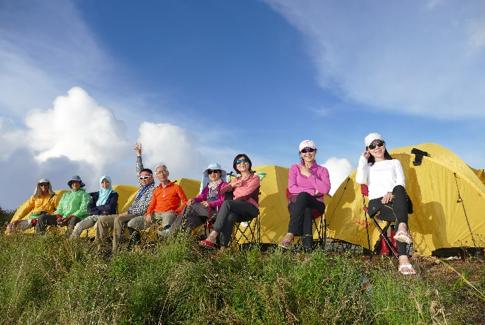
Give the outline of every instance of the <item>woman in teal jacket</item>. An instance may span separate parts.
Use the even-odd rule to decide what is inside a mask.
[[[68,183],[68,185],[73,191],[64,194],[61,199],[57,207],[57,209],[52,215],[48,214],[40,216],[36,227],[36,232],[44,233],[48,225],[58,225],[62,226],[68,223],[68,229],[72,231],[72,230],[76,224],[88,216],[87,207],[91,197],[83,188],[85,185],[79,176],[75,174]]]

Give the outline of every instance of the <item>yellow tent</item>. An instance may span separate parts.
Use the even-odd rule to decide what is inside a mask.
[[[433,251],[441,248],[462,247],[485,247],[485,220],[483,216],[485,209],[485,186],[475,172],[466,165],[457,155],[438,145],[431,143],[424,144],[400,148],[390,151],[390,155],[401,161],[406,179],[406,189],[414,205],[414,213],[409,216],[409,226],[414,242],[414,251],[424,255],[431,255]],[[327,208],[327,217],[330,237],[367,247],[366,222],[363,210],[363,200],[360,190],[360,185],[355,182],[355,170],[342,184],[333,196],[333,200]],[[428,152],[429,156],[423,158],[421,165],[414,166],[415,155],[411,153],[413,148]],[[369,228],[371,236],[371,247],[375,244],[378,238],[378,231],[370,223]]]

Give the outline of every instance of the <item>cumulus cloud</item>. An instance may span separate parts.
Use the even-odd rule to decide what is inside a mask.
[[[485,76],[481,71],[485,63],[483,23],[485,19],[485,7],[478,2],[464,4],[460,2],[418,1],[394,2],[390,1],[358,2],[350,4],[338,1],[305,0],[290,2],[279,0],[266,0],[272,8],[283,15],[288,21],[302,32],[307,41],[309,53],[317,69],[317,78],[322,88],[332,90],[346,100],[380,109],[443,118],[485,117],[483,108]]]
[[[346,159],[342,158],[330,157],[322,166],[327,168],[329,172],[331,185],[331,189],[330,194],[333,195],[337,190],[341,184],[356,168]]]
[[[197,139],[186,130],[180,127],[166,123],[159,123],[143,122],[139,128],[139,140],[143,145],[143,150],[146,162],[152,168],[159,164],[166,164],[170,172],[170,178],[174,178],[187,177],[187,171],[191,177],[199,178],[195,171],[202,170],[204,162],[202,155],[198,152],[196,143]]]

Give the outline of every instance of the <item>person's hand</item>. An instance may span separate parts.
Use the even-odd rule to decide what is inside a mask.
[[[10,233],[14,231],[17,227],[19,223],[19,221],[15,221],[10,223],[7,225],[7,232]]]
[[[134,149],[136,151],[137,155],[137,156],[141,156],[142,154],[142,144],[140,143],[138,144],[137,142],[136,145]]]
[[[69,218],[60,218],[58,219],[57,220],[57,225],[60,226],[64,226],[69,220]]]
[[[370,152],[367,150],[363,152],[362,155],[364,157],[367,159],[369,159],[370,155]]]
[[[191,206],[194,202],[194,199],[189,199],[186,204],[187,206]]]
[[[231,185],[233,188],[241,186],[242,182],[242,179],[239,180],[231,183]]]
[[[305,176],[307,177],[311,176],[311,173],[310,173],[308,168],[306,166],[302,165],[298,165],[300,168],[300,173]]]
[[[384,204],[386,204],[392,201],[393,199],[393,194],[391,193],[386,193],[388,194],[384,195],[381,201]]]
[[[153,222],[153,218],[151,213],[150,215],[146,215],[145,218],[145,223],[149,224]]]
[[[205,201],[204,201],[200,203],[202,204],[202,205],[208,208],[210,206],[209,202]]]
[[[317,190],[315,190],[314,196],[319,196],[320,192]]]

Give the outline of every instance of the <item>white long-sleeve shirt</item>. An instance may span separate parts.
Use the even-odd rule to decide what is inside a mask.
[[[382,197],[388,193],[393,191],[394,187],[398,185],[405,187],[405,179],[401,163],[398,159],[386,160],[376,162],[372,165],[370,165],[365,157],[361,156],[359,160],[356,177],[356,183],[363,184],[367,183],[369,191],[369,200],[370,200]]]

